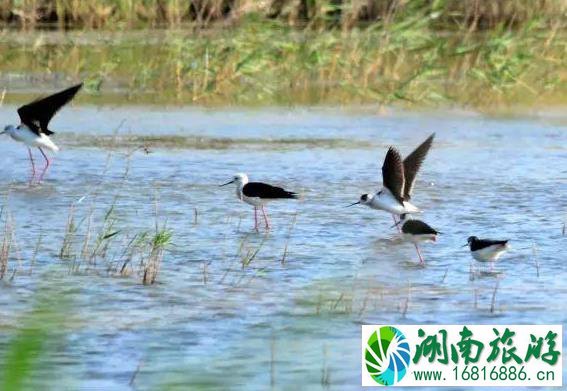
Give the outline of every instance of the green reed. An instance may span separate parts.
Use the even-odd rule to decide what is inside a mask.
[[[350,23],[347,28],[327,25],[328,14],[321,10],[310,11],[307,25],[300,28],[282,15],[291,11],[284,7],[277,18],[269,19],[257,13],[247,13],[234,23],[207,29],[188,28],[125,33],[106,32],[93,35],[87,31],[60,35],[36,33],[22,44],[20,34],[8,33],[1,42],[0,72],[4,74],[43,75],[47,81],[64,76],[69,79],[86,79],[86,90],[92,95],[79,97],[97,102],[128,102],[223,105],[326,104],[357,104],[448,105],[456,103],[462,106],[488,109],[513,104],[527,105],[556,103],[564,105],[566,95],[565,78],[567,42],[563,23],[548,14],[545,7],[537,13],[527,2],[515,2],[523,9],[506,9],[510,16],[499,18],[472,14],[466,10],[456,11],[454,1],[425,1],[409,2],[416,5],[398,8],[390,15],[377,15],[370,24]],[[342,7],[341,24],[350,12],[354,10]],[[558,3],[550,1],[543,4],[554,10]],[[448,20],[451,9],[455,15],[452,25]],[[109,89],[123,93],[108,95]],[[14,99],[8,90],[7,102]],[[137,2],[129,1],[136,10]]]

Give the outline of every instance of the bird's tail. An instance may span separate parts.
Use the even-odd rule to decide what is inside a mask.
[[[48,137],[46,135],[42,134],[41,138],[39,141],[40,146],[50,150],[54,152],[58,152],[59,151],[59,147]]]
[[[288,196],[288,198],[294,199],[298,199],[299,197],[299,195],[298,194],[294,192],[290,192],[288,191],[286,195]]]

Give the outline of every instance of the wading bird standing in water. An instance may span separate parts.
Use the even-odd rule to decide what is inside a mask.
[[[234,175],[232,180],[219,186],[225,186],[235,182],[236,186],[236,196],[242,201],[253,206],[254,206],[255,228],[257,231],[258,227],[258,219],[257,212],[259,207],[262,211],[265,222],[266,228],[270,230],[270,225],[268,217],[263,206],[269,201],[281,199],[297,199],[298,197],[296,193],[285,190],[283,188],[277,187],[261,182],[249,182],[248,175],[241,173]]]
[[[462,247],[468,246],[472,256],[477,262],[489,262],[491,271],[493,268],[494,262],[497,261],[504,252],[509,249],[508,240],[479,239],[475,236],[471,236],[467,239],[467,243]]]
[[[395,224],[400,229],[395,216],[400,215],[420,212],[420,210],[410,202],[411,195],[417,174],[432,144],[435,134],[432,134],[408,156],[402,162],[402,157],[396,148],[392,147],[388,149],[382,168],[383,188],[375,194],[363,194],[358,201],[348,206],[360,204],[365,205],[373,209],[383,210],[391,213]]]
[[[82,87],[82,83],[52,95],[32,102],[19,108],[18,112],[21,122],[18,126],[10,125],[6,126],[0,134],[6,133],[13,139],[26,145],[27,147],[32,169],[32,174],[30,180],[30,185],[32,185],[36,175],[35,166],[32,153],[30,147],[37,147],[45,159],[46,164],[38,179],[37,183],[41,182],[51,163],[50,159],[46,154],[43,149],[47,149],[56,153],[59,149],[55,143],[48,137],[55,132],[48,129],[48,124],[58,110],[70,101]]]
[[[434,229],[426,223],[420,220],[411,218],[411,215],[407,214],[402,214],[400,217],[400,222],[395,225],[401,225],[401,232],[404,239],[413,243],[416,249],[420,261],[420,265],[424,265],[424,260],[419,249],[418,244],[424,242],[435,242],[439,233],[438,231]]]

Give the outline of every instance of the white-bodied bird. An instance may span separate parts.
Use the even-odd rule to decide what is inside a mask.
[[[82,83],[41,99],[36,100],[19,108],[18,113],[22,124],[16,126],[12,125],[6,126],[0,134],[6,133],[13,139],[24,144],[28,147],[28,152],[32,168],[32,175],[30,179],[30,186],[35,178],[35,166],[32,153],[30,147],[37,147],[45,159],[46,164],[38,179],[38,183],[41,182],[51,163],[50,159],[46,154],[43,149],[49,150],[56,153],[59,149],[49,136],[55,133],[47,128],[50,121],[57,112],[76,95],[82,86]]]
[[[467,240],[467,244],[462,247],[468,246],[472,256],[476,261],[483,262],[489,262],[491,270],[492,269],[494,262],[498,260],[503,253],[509,249],[508,240],[502,240],[480,239],[475,236],[470,236]]]
[[[234,176],[232,180],[219,186],[225,186],[235,182],[236,186],[236,196],[242,201],[253,206],[254,206],[255,228],[257,231],[258,227],[257,211],[259,207],[262,211],[267,230],[270,226],[269,220],[265,211],[264,206],[267,202],[280,199],[297,199],[298,197],[296,193],[285,190],[283,188],[277,187],[261,182],[249,182],[248,176],[246,174],[240,173]]]
[[[397,226],[396,215],[400,215],[421,212],[418,208],[410,202],[413,188],[417,174],[432,144],[435,134],[431,134],[428,138],[403,160],[397,149],[393,147],[389,148],[382,167],[383,188],[375,194],[363,194],[358,201],[348,206],[360,204],[365,205],[373,209],[383,210],[389,212],[393,215],[394,222]]]

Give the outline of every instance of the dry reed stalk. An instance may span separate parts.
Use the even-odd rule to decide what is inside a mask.
[[[297,218],[297,213],[298,212],[294,213],[292,221],[288,230],[285,247],[284,246],[284,251],[283,255],[281,259],[281,265],[284,265],[287,257],[288,252],[288,248],[289,242],[291,238],[292,232],[295,226]]]
[[[72,252],[73,242],[76,232],[75,219],[74,221],[75,205],[73,204],[69,207],[69,211],[65,229],[65,232],[59,255],[59,258],[63,260],[68,260],[72,258]]]
[[[207,268],[208,268],[207,262],[203,262],[203,284],[206,285],[208,280],[208,272]]]
[[[473,306],[476,310],[478,307],[478,288],[475,288],[473,292]]]
[[[330,373],[327,362],[328,362],[328,353],[327,346],[326,342],[323,346],[323,356],[321,374],[321,378],[320,382],[322,387],[327,389],[330,387],[331,381],[330,377]]]
[[[17,262],[16,266],[13,269],[11,277],[10,276],[10,281],[13,281],[17,273],[22,266],[23,264],[23,260],[21,254],[20,248],[18,244],[16,233],[12,223],[12,239],[11,237],[12,243],[12,247],[13,247]]]
[[[35,262],[41,246],[42,240],[43,235],[40,233],[37,240],[35,248],[30,261],[29,270],[29,274],[31,277],[33,270],[34,265],[35,267]]]
[[[490,312],[493,313],[495,312],[495,309],[496,297],[499,286],[499,281],[497,281],[497,282],[494,289],[491,302]]]
[[[536,274],[539,279],[540,276],[540,268],[538,252],[537,246],[534,242],[532,245],[532,254],[535,264],[536,270]]]
[[[449,268],[450,267],[447,267],[443,276],[442,281],[441,279],[441,283],[442,285],[445,281],[448,274]]]
[[[7,215],[5,224],[4,229],[4,235],[2,243],[2,247],[0,247],[0,280],[4,279],[8,269],[8,264],[12,245],[13,233],[13,229],[10,221],[11,221],[9,214]]]

